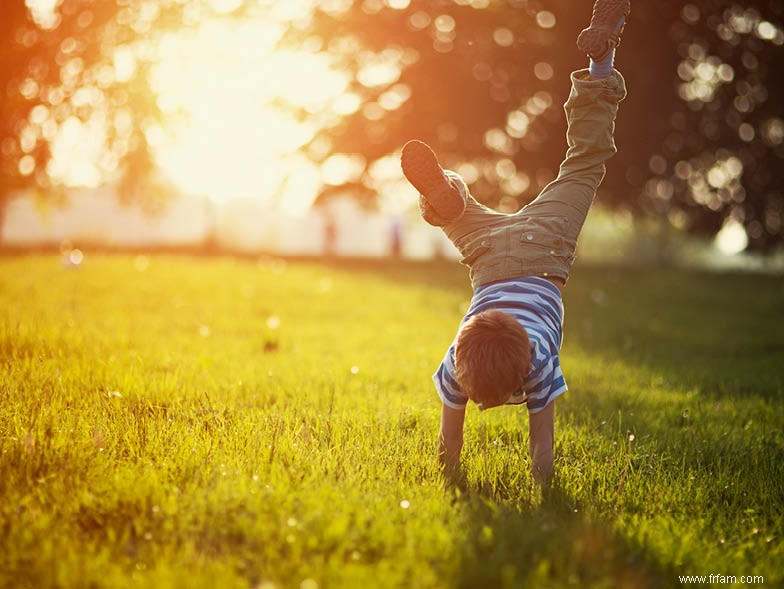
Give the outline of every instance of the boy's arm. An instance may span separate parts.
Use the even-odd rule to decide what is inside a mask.
[[[465,414],[465,409],[453,409],[444,404],[442,407],[441,426],[438,438],[438,459],[445,474],[450,475],[456,474],[459,470],[460,466],[460,456],[463,444],[463,430]]]
[[[529,453],[532,460],[532,472],[535,482],[540,485],[547,485],[552,480],[554,457],[554,413],[555,401],[553,400],[540,412],[529,415]]]

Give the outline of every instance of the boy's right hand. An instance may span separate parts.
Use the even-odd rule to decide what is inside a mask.
[[[450,491],[458,491],[463,493],[468,490],[468,485],[467,478],[463,469],[458,466],[457,468],[452,468],[446,467],[442,469],[442,474],[444,481],[444,489]]]

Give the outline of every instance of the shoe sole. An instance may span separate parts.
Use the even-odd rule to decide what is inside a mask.
[[[622,17],[628,17],[631,11],[630,0],[597,0],[594,7],[590,25],[579,34],[577,44],[579,50],[591,56],[605,53],[609,45],[612,49],[620,43],[620,36],[625,25],[621,27],[620,31],[615,32],[618,23]]]
[[[427,202],[440,217],[447,220],[455,219],[463,212],[465,204],[459,193],[446,177],[435,154],[428,145],[420,141],[411,140],[403,147],[401,160],[401,164],[404,174],[411,184],[417,189]]]

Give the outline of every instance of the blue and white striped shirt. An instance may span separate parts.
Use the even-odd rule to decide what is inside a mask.
[[[529,413],[536,413],[542,410],[554,399],[568,390],[561,368],[558,354],[562,341],[563,307],[560,291],[555,285],[543,278],[528,276],[486,284],[478,287],[475,291],[468,311],[460,324],[460,329],[472,316],[489,309],[501,310],[514,317],[527,331],[531,347],[531,369],[520,389],[514,392],[506,404],[518,404],[527,403]],[[454,355],[456,336],[433,378],[439,396],[444,404],[455,409],[463,409],[469,399],[463,394],[457,379],[454,363]]]

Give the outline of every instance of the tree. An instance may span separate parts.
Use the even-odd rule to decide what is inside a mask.
[[[42,194],[52,195],[57,189],[49,169],[52,142],[63,125],[77,120],[83,122],[99,116],[104,122],[105,156],[100,163],[105,179],[117,179],[121,198],[138,202],[147,207],[158,207],[162,196],[154,191],[151,180],[155,165],[145,133],[160,121],[160,112],[149,83],[149,72],[153,57],[149,48],[156,37],[189,22],[188,10],[201,3],[164,0],[157,2],[128,2],[121,0],[63,0],[49,20],[35,17],[24,0],[5,0],[0,25],[0,147],[3,157],[0,166],[0,222],[7,201],[20,189],[40,189]]]
[[[678,54],[675,83],[679,100],[670,104],[664,126],[666,135],[660,139],[656,150],[649,154],[649,167],[652,177],[643,184],[644,208],[649,211],[667,214],[677,223],[684,223],[696,232],[713,234],[728,217],[743,224],[754,249],[768,251],[781,244],[784,233],[784,121],[781,106],[784,102],[783,86],[776,80],[784,63],[784,35],[780,26],[784,3],[778,1],[741,3],[713,0],[690,3],[680,7],[680,15],[672,15],[668,32],[671,44]]]
[[[503,199],[525,204],[553,177],[563,154],[564,122],[561,107],[569,89],[567,73],[586,64],[573,42],[590,15],[590,1],[576,5],[573,0],[314,0],[313,18],[292,20],[284,44],[313,47],[315,42],[353,77],[350,92],[310,143],[307,154],[318,162],[336,154],[361,154],[367,166],[360,180],[364,200],[378,188],[373,167],[414,136],[434,144],[448,166],[459,166],[478,196],[494,207]],[[784,127],[782,90],[775,77],[782,66],[784,0],[692,0],[686,3],[636,3],[617,60],[631,91],[620,112],[616,132],[620,152],[608,167],[602,198],[607,204],[639,214],[655,215],[692,232],[711,236],[730,218],[745,225],[753,249],[768,251],[784,242],[784,165]],[[146,135],[161,120],[149,81],[151,59],[145,50],[158,36],[213,13],[240,18],[263,18],[270,3],[205,0],[163,0],[156,2],[62,0],[57,22],[47,27],[33,21],[23,0],[6,0],[0,30],[0,167],[0,212],[9,194],[20,186],[49,186],[50,137],[72,116],[83,120],[102,112],[107,119],[105,174],[121,176],[122,195],[139,200],[153,195],[145,181],[155,164]],[[132,57],[132,67],[120,76],[117,53]],[[294,113],[303,120],[313,115],[303,109]]]
[[[289,42],[297,44],[315,31],[355,78],[354,90],[365,106],[324,131],[315,141],[327,141],[333,153],[363,153],[369,162],[399,148],[408,138],[417,137],[434,144],[448,166],[471,162],[467,170],[474,192],[490,206],[511,195],[521,204],[528,202],[555,173],[563,152],[564,123],[560,105],[568,92],[567,72],[586,65],[586,59],[577,53],[572,42],[590,14],[589,1],[578,10],[573,1],[508,0],[504,2],[367,0],[324,5],[308,31],[292,31]],[[631,91],[620,112],[615,138],[621,150],[608,168],[603,200],[613,206],[663,217],[673,224],[699,234],[714,235],[730,217],[745,225],[753,249],[767,251],[783,242],[784,130],[781,88],[774,77],[783,67],[782,0],[695,0],[690,3],[636,3],[617,60]],[[400,69],[399,76],[386,83],[375,83],[367,71],[384,55]]]

